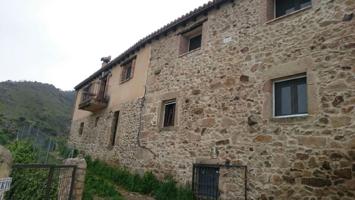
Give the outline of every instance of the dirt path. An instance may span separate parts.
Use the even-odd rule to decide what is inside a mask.
[[[148,196],[142,195],[137,193],[129,192],[121,188],[117,188],[117,189],[122,196],[123,196],[125,200],[154,200],[154,198]]]

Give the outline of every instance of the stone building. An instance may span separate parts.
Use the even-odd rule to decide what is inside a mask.
[[[76,87],[77,97],[69,140],[79,149],[97,158],[126,167],[140,173],[150,170],[160,177],[171,174],[181,183],[192,183],[196,196],[226,199],[355,199],[355,20],[353,16],[355,11],[355,0],[215,0],[179,18],[138,42],[128,50],[111,61],[104,60],[103,67]]]

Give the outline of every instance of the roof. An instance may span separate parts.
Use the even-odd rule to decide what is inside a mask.
[[[137,51],[142,48],[147,44],[160,37],[166,35],[170,31],[175,30],[181,25],[185,25],[189,21],[195,19],[199,16],[203,15],[207,15],[208,11],[213,9],[218,8],[223,4],[229,2],[233,2],[233,0],[213,0],[201,6],[186,14],[171,22],[140,40],[132,46],[117,57],[110,62],[104,67],[103,67],[94,73],[76,86],[75,85],[75,90],[78,90],[93,80],[100,76],[102,72],[109,70]]]

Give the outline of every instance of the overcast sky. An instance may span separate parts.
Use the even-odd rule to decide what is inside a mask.
[[[140,39],[171,21],[209,1],[207,0],[120,0],[0,0],[0,81],[11,80],[29,80],[50,83],[64,90],[69,90],[101,67],[100,57],[111,55],[113,59]]]

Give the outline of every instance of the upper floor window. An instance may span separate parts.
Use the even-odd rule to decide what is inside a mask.
[[[307,113],[307,79],[305,75],[299,76],[287,79],[279,80],[273,82],[274,92],[273,91],[274,97],[274,117],[278,117],[306,115]]]
[[[84,122],[81,122],[80,125],[78,133],[79,131],[79,135],[82,135],[83,134],[84,126]]]
[[[131,79],[132,78],[133,78],[134,69],[135,65],[135,59],[132,60],[122,66],[121,81],[121,83],[125,82]]]
[[[191,51],[197,49],[201,47],[202,37],[201,33],[200,35],[195,36],[189,39],[189,51]]]
[[[170,100],[163,102],[163,127],[173,127],[175,124],[176,116],[175,118],[176,112],[176,100],[174,99],[172,100]]]
[[[180,46],[179,53],[182,54],[195,50],[201,48],[202,44],[202,25],[201,25],[197,27],[192,29],[193,30],[189,30],[186,32],[181,33],[180,40]]]
[[[276,18],[289,14],[307,7],[311,6],[312,3],[310,2],[313,0],[275,0],[274,4],[275,12],[275,16]]]
[[[95,127],[99,126],[98,125],[98,123],[100,119],[100,117],[96,117],[95,120]]]

